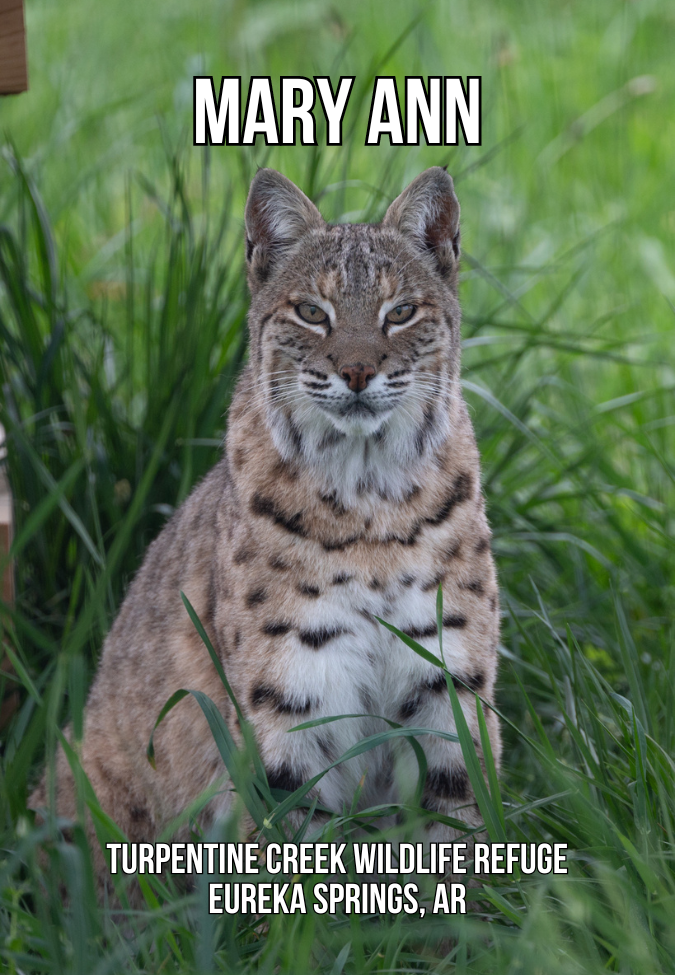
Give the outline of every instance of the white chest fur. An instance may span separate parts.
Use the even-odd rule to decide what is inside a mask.
[[[306,619],[298,619],[299,628],[320,625],[339,634],[317,650],[303,644],[296,634],[289,634],[276,652],[270,676],[285,698],[304,710],[301,716],[288,714],[265,734],[267,760],[289,763],[315,772],[342,755],[357,742],[388,727],[378,716],[401,723],[403,703],[415,695],[416,690],[440,674],[437,667],[425,660],[377,621],[376,616],[402,629],[425,630],[435,619],[436,592],[396,583],[390,590],[375,591],[355,579],[338,587],[332,587],[307,610]],[[380,795],[374,784],[391,758],[391,749],[382,747],[358,757],[327,776],[322,785],[322,799],[333,804],[355,787],[365,770],[372,795]],[[443,631],[443,647],[447,665],[452,671],[466,672],[468,661],[462,634],[452,629]],[[288,729],[309,719],[340,715],[356,715],[305,731],[289,733]],[[419,643],[439,655],[438,634],[416,637]]]

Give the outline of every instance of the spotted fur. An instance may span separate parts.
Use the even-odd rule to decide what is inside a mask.
[[[474,691],[493,701],[497,664],[498,598],[475,441],[459,385],[460,313],[457,295],[459,207],[449,175],[436,167],[422,174],[393,202],[380,225],[327,225],[309,199],[279,173],[261,169],[252,184],[246,210],[251,356],[232,400],[224,458],[199,485],[151,546],[105,643],[86,709],[82,762],[105,811],[135,840],[150,840],[200,792],[224,777],[224,767],[207,726],[193,700],[181,701],[159,728],[155,738],[156,770],[144,754],[161,705],[180,687],[203,690],[213,699],[238,738],[236,715],[178,595],[183,589],[204,623],[242,708],[254,727],[272,788],[292,791],[361,738],[386,727],[378,716],[424,728],[455,729],[444,675],[377,622],[382,617],[437,653],[436,587],[444,586],[443,648],[471,733],[479,741]],[[381,746],[329,772],[317,788],[322,806],[340,812],[364,774],[363,804],[404,799],[417,769],[412,750]],[[475,825],[480,821],[458,743],[427,735],[421,739],[429,761],[424,806]],[[77,814],[71,772],[62,754],[57,763],[57,809],[65,817]],[[344,713],[362,716],[288,735],[298,721]],[[232,793],[225,787],[203,814],[204,825],[227,810]],[[499,730],[493,711],[485,709],[493,753],[499,762]],[[44,781],[31,798],[34,807],[46,804]],[[433,837],[453,837],[453,831],[432,821]]]

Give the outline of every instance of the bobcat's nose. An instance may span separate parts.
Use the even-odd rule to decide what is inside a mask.
[[[341,368],[340,375],[347,383],[351,391],[359,392],[366,388],[367,383],[375,375],[376,371],[372,365],[365,365],[361,363],[357,363],[352,365],[348,365]]]

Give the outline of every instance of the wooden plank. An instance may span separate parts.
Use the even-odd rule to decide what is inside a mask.
[[[0,95],[7,94],[16,94],[26,90],[28,85],[23,0],[0,0]]]

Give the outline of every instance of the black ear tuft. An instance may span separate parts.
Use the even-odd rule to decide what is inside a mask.
[[[438,271],[443,277],[456,271],[460,250],[460,230],[459,226],[460,208],[454,189],[452,178],[443,167],[433,167],[424,172],[411,183],[389,207],[381,225],[398,230],[401,234],[411,239],[417,248],[432,255]]]
[[[246,258],[249,270],[249,282],[252,288],[266,280],[286,251],[292,248],[305,234],[324,225],[324,221],[315,205],[289,180],[281,174],[271,169],[260,169],[252,181],[245,210],[246,236]]]

